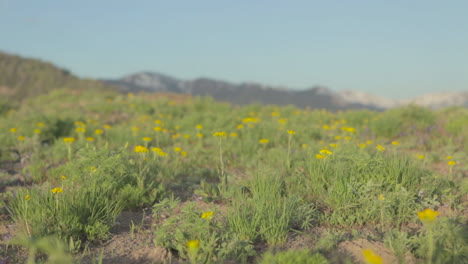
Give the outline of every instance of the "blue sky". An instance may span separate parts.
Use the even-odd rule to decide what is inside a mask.
[[[301,89],[322,84],[334,90],[356,90],[394,98],[405,98],[431,92],[456,91],[468,91],[468,1],[372,0],[285,1],[265,0],[130,1],[112,0],[79,1],[61,0],[0,0],[0,50],[30,57],[40,58],[65,68],[82,77],[103,78],[114,78],[140,71],[155,71],[186,79],[209,77],[235,82],[250,81]]]

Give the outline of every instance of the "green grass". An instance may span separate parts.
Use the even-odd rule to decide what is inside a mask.
[[[12,173],[21,174],[24,186],[13,186],[1,195],[6,214],[18,228],[20,234],[35,240],[52,236],[77,251],[110,238],[115,219],[122,210],[135,211],[152,208],[152,232],[154,244],[175,251],[178,260],[196,263],[218,263],[229,260],[248,263],[326,263],[342,241],[358,238],[369,238],[383,243],[401,262],[408,253],[427,263],[462,262],[466,259],[466,200],[468,161],[468,128],[465,108],[451,108],[435,111],[415,106],[410,106],[385,112],[351,111],[332,113],[320,110],[302,110],[290,107],[251,105],[242,107],[216,103],[212,99],[106,94],[90,91],[74,94],[66,90],[57,90],[49,94],[31,98],[12,110],[2,103],[0,113],[0,166],[18,168]],[[295,235],[314,239],[313,251],[305,251],[300,248],[285,250]],[[418,212],[427,208],[443,211],[434,222],[431,231],[418,218]],[[2,182],[13,185],[8,173],[2,171]],[[200,216],[207,211],[214,212],[214,217],[209,220]],[[186,247],[189,240],[198,241],[197,248]],[[456,163],[452,168],[448,163],[447,155]],[[64,189],[60,194],[51,192],[56,187]],[[71,144],[63,141],[70,137],[75,139]],[[213,136],[215,132],[224,132],[222,137]],[[429,250],[433,255],[429,258],[423,254]],[[134,152],[139,148],[149,152]],[[386,150],[378,151],[378,144]]]

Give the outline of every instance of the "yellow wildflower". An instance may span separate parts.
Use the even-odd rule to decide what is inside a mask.
[[[197,137],[202,138],[203,138],[203,134],[201,133],[197,133]]]
[[[136,145],[138,146],[135,146],[134,151],[138,153],[145,153],[149,151],[148,148],[145,147],[140,145]]]
[[[66,143],[73,143],[75,140],[75,138],[71,137],[65,137],[67,138],[63,138],[63,141]]]
[[[18,136],[18,140],[22,141],[26,139],[25,138],[24,136]]]
[[[78,133],[83,133],[87,130],[83,127],[78,127],[74,130]]]
[[[89,141],[94,141],[94,138],[92,137],[86,137],[86,140]]]
[[[360,144],[359,145],[360,148],[365,148],[367,145],[363,143],[362,143]]]
[[[66,180],[68,178],[66,176],[62,175],[61,178],[62,180]]]
[[[379,194],[378,199],[378,200],[382,201],[386,199],[385,198],[383,194]]]
[[[162,124],[162,121],[158,119],[153,122],[156,124]]]
[[[230,137],[236,137],[239,135],[237,133],[233,132],[231,134],[230,132]]]
[[[93,166],[88,167],[90,168],[91,172],[96,172],[96,168]]]
[[[62,193],[63,191],[63,189],[59,187],[55,187],[57,188],[54,188],[50,191],[55,194]]]
[[[292,130],[287,130],[287,133],[291,135],[294,135],[296,132]]]
[[[29,195],[25,195],[24,199],[27,201],[29,201],[31,198],[31,196]]]
[[[162,149],[157,147],[153,147],[152,150],[154,152],[158,152],[162,151]]]
[[[319,159],[323,159],[327,157],[321,154],[316,154],[316,158]]]
[[[41,132],[41,130],[39,129],[34,129],[34,133],[36,134],[40,134]]]
[[[210,220],[213,218],[214,212],[212,211],[208,211],[210,212],[204,212],[201,216],[201,218],[204,218]]]
[[[159,151],[158,154],[159,156],[163,157],[167,156],[167,153],[163,152],[164,151]]]
[[[377,150],[382,152],[385,151],[385,147],[379,144],[379,145],[376,146],[376,148]]]
[[[133,126],[132,129],[132,131],[136,132],[140,130],[140,128],[136,126]]]
[[[238,126],[237,124],[237,129],[239,130],[243,128],[243,124],[239,124]]]
[[[450,166],[452,166],[456,165],[456,162],[452,160],[451,160],[446,163]]]
[[[338,147],[338,144],[334,143],[332,143],[330,144],[328,145],[334,148]]]
[[[201,125],[196,125],[196,129],[199,130],[203,129],[203,126]]]
[[[142,139],[143,141],[147,141],[147,142],[152,140],[152,138],[150,137],[143,137]]]
[[[105,124],[104,123],[103,128],[108,129],[112,128],[112,126],[107,124]]]
[[[392,145],[398,145],[401,144],[397,141],[392,141]]]
[[[417,153],[417,158],[419,159],[423,159],[426,157],[424,155],[418,154]]]
[[[199,244],[200,244],[199,240],[189,240],[186,245],[186,247],[190,250],[197,250],[199,248]]]
[[[156,127],[154,127],[153,130],[157,132],[160,131],[164,130],[160,127],[158,126]]]
[[[226,132],[215,132],[213,135],[213,136],[218,137],[225,137],[226,136]]]
[[[185,133],[184,138],[190,138],[191,136],[187,134],[186,135]]]
[[[41,122],[39,122],[38,121],[37,126],[41,127],[45,127],[45,124]]]
[[[449,160],[453,158],[452,156],[447,156],[446,159]]]
[[[10,132],[12,133],[16,133],[17,131],[17,129],[15,128],[10,128]]]
[[[187,157],[187,152],[183,151],[181,151],[180,154],[185,157],[186,155]]]
[[[261,144],[266,144],[270,141],[267,139],[260,139],[259,142]]]
[[[323,149],[319,151],[321,152],[319,153],[324,154],[330,155],[333,153],[327,149]]]
[[[339,140],[343,137],[339,136],[336,136],[334,138],[337,140]]]
[[[347,140],[351,140],[351,137],[349,136],[347,136],[343,139]]]
[[[371,140],[367,140],[366,143],[368,145],[372,144],[373,142]]]
[[[100,135],[104,133],[105,132],[101,129],[96,129],[95,132],[96,135]]]
[[[366,249],[362,251],[362,255],[363,254],[367,264],[382,264],[383,262],[382,258],[376,254],[371,250],[370,249]]]
[[[282,118],[278,120],[279,123],[283,125],[287,124],[288,120],[286,118]]]
[[[183,151],[182,150],[180,147],[174,147],[174,151],[179,152]]]
[[[435,220],[435,219],[439,214],[439,212],[433,210],[428,208],[420,212],[418,212],[418,216],[421,221],[431,222]]]
[[[323,129],[328,130],[331,128],[327,125],[323,125]]]

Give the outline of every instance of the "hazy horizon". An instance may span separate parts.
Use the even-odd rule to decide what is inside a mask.
[[[236,83],[252,82],[295,89],[306,89],[317,85],[327,87],[335,91],[353,90],[396,99],[408,98],[430,93],[453,91],[468,91],[468,16],[464,15],[468,7],[468,1],[384,1],[321,2],[317,1],[239,1],[235,2],[210,0],[184,3],[153,1],[142,1],[137,4],[126,1],[68,2],[47,0],[42,2],[0,0],[0,30],[2,34],[0,50],[26,57],[38,58],[64,68],[81,77],[105,79],[119,78],[140,71],[158,72],[182,79],[205,77]]]

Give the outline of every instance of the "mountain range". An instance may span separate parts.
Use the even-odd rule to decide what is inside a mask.
[[[468,107],[468,91],[462,92],[447,92],[436,94],[428,94],[408,100],[395,100],[356,91],[344,91],[336,92],[324,86],[316,86],[301,90],[296,90],[250,82],[234,83],[208,78],[200,78],[192,80],[185,80],[154,72],[141,72],[125,76],[119,79],[109,80],[82,79],[77,77],[70,71],[60,68],[49,62],[30,58],[26,58],[0,51],[0,102],[7,102],[20,101],[31,96],[40,95],[58,89],[70,89],[74,90],[89,89],[94,91],[111,92],[119,91],[124,92],[159,92],[185,94],[196,96],[210,96],[218,100],[241,105],[257,103],[276,105],[293,105],[303,108],[322,108],[330,110],[362,109],[383,110],[406,105],[411,103],[433,108],[440,108],[454,105]]]
[[[391,99],[357,91],[344,91],[336,92],[328,88],[319,86],[301,90],[294,90],[248,82],[236,84],[214,79],[202,78],[191,80],[183,80],[159,73],[147,72],[140,72],[115,80],[102,80],[108,84],[116,87],[123,92],[160,92],[183,93],[198,96],[211,96],[216,99],[236,104],[244,104],[257,103],[281,105],[294,105],[299,107],[322,108],[333,110],[356,109],[364,109],[383,110],[402,106],[410,104],[414,104],[435,109],[451,106],[461,106],[468,107],[468,92],[447,92],[428,94],[410,99]]]

